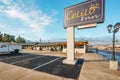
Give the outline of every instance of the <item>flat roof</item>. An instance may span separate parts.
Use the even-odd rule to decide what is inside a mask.
[[[33,46],[31,45],[38,46],[56,46],[54,45],[58,46],[67,45],[67,42],[48,42],[44,43],[22,43],[22,45],[30,45]],[[76,40],[75,45],[85,45],[83,44],[87,45],[88,43],[88,41],[77,41]]]

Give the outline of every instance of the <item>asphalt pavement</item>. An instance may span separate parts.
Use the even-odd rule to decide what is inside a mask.
[[[61,62],[66,58],[62,56],[59,56],[64,54],[58,54],[58,56],[53,56],[53,54],[51,53],[44,55],[39,52],[36,53],[23,53],[19,54],[5,55],[0,55],[0,80],[120,80],[120,71],[118,70],[113,70],[109,68],[109,64],[107,59],[97,54],[93,53],[87,53],[83,54],[79,57],[76,58],[78,58],[78,62],[76,65],[72,65],[64,64]]]
[[[77,79],[78,79],[79,74],[82,67],[83,61],[84,61],[83,59],[79,59],[77,65],[73,65],[63,64],[62,61],[66,58],[64,57],[50,56],[46,55],[30,54],[26,53],[28,54],[24,53],[18,53],[20,54],[15,54],[9,55],[11,54],[0,55],[0,62],[1,62],[17,66],[29,69],[36,71],[43,72],[54,75],[66,78]]]

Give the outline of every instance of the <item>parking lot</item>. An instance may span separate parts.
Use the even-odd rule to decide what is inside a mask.
[[[26,68],[31,69],[35,71],[45,72],[46,73],[62,77],[68,78],[77,79],[79,75],[83,62],[83,60],[81,59],[79,59],[77,65],[73,66],[75,65],[71,65],[63,64],[62,62],[65,58],[66,57],[51,56],[45,55],[41,55],[29,53],[20,53],[18,54],[12,54],[0,55],[0,62],[2,62],[13,65]]]

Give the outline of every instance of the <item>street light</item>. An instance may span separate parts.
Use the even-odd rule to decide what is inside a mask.
[[[115,32],[116,34],[119,30],[120,26],[120,21],[118,24],[117,22],[114,26],[110,24],[110,25],[107,26],[107,28],[109,33],[113,33],[113,48],[112,59],[110,60],[115,61],[116,61],[115,56]],[[113,67],[113,64],[109,64],[112,65]],[[112,29],[113,27],[113,31]]]

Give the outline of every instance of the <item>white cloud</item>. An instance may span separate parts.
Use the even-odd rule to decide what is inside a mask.
[[[0,29],[4,28],[4,25],[2,24],[0,24]]]
[[[4,15],[8,17],[9,17],[13,18],[18,19],[24,23],[29,29],[29,30],[24,29],[26,28],[18,29],[17,29],[19,33],[25,34],[24,33],[34,32],[38,34],[43,34],[44,34],[45,28],[49,25],[51,25],[54,21],[53,17],[52,16],[54,15],[48,15],[48,14],[43,12],[42,10],[29,5],[30,6],[25,5],[23,1],[19,0],[21,1],[17,2],[17,3],[11,0],[0,0],[0,2],[4,3],[4,5],[0,6],[0,14],[2,13]],[[55,10],[51,9],[53,10],[50,11],[56,13]],[[40,35],[36,35],[38,36]]]
[[[36,30],[41,29],[45,29],[43,28],[50,24],[52,23],[52,17],[48,16],[48,15],[43,13],[39,10],[34,10],[26,12],[20,10],[14,6],[15,7],[12,7],[8,10],[4,10],[3,12],[8,16],[14,18],[18,18],[19,19],[30,27]]]
[[[10,4],[11,2],[11,0],[0,0],[2,3],[6,4]]]

